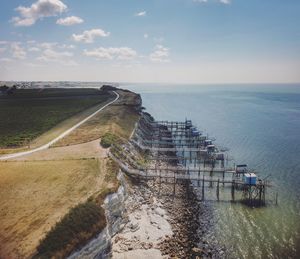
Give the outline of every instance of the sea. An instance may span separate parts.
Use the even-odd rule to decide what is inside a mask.
[[[272,183],[272,187],[267,189],[266,197],[267,205],[258,208],[249,206],[239,202],[209,200],[212,208],[212,231],[207,238],[213,238],[218,244],[226,249],[226,257],[231,258],[300,258],[300,84],[243,84],[225,85],[145,84],[124,84],[123,87],[141,94],[144,108],[157,120],[166,120],[183,121],[188,118],[205,134],[216,139],[215,143],[220,146],[229,148],[228,157],[237,164],[246,164],[262,178],[268,178]],[[274,202],[276,193],[278,193],[278,204]],[[225,187],[223,191],[226,197]]]

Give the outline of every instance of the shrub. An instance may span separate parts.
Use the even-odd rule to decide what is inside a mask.
[[[103,148],[109,148],[111,145],[116,143],[118,139],[114,134],[110,133],[105,133],[103,137],[102,136],[101,141],[100,143]]]

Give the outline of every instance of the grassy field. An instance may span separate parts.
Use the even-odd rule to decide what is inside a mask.
[[[107,157],[107,150],[101,147],[99,138],[109,131],[119,138],[128,138],[131,133],[138,118],[138,107],[139,99],[136,94],[120,91],[121,99],[116,104],[102,111],[75,131],[75,135],[71,134],[64,139],[60,146],[37,152],[27,156],[18,158],[9,162],[0,162],[0,258],[29,258],[33,256],[37,258],[63,258],[76,248],[82,245],[105,227],[105,222],[101,206],[107,194],[115,192],[119,185],[117,178],[118,166]],[[58,127],[57,131],[74,124],[74,118],[63,126]],[[45,133],[46,137],[50,140],[55,133]],[[85,115],[86,110],[79,116],[75,115],[76,120]],[[84,223],[82,219],[86,219],[88,224]],[[16,96],[15,100],[21,97]],[[69,144],[83,143],[76,145]]]
[[[0,119],[1,123],[0,132],[0,147],[19,147],[34,139],[55,126],[73,115],[77,114],[93,106],[101,104],[113,98],[112,94],[106,91],[101,91],[94,89],[46,89],[42,90],[38,89],[20,89],[9,95],[0,95]]]
[[[88,159],[86,160],[52,161],[5,162],[0,162],[0,254],[0,258],[25,258],[31,255],[37,246],[40,240],[58,220],[66,214],[70,208],[81,202],[83,202],[94,193],[107,184],[104,182],[105,172],[105,164],[104,160]]]

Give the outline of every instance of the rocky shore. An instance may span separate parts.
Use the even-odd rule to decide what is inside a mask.
[[[136,182],[131,185],[129,197],[125,202],[126,213],[124,213],[124,223],[120,230],[112,239],[112,257],[115,258],[198,258],[221,258],[225,257],[223,249],[218,248],[212,245],[204,238],[211,227],[212,218],[211,210],[208,204],[199,201],[191,186],[184,183],[176,183],[176,189],[175,196],[173,196],[173,184],[160,183],[158,181]]]

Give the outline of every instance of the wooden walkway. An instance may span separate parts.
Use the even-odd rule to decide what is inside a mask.
[[[157,147],[146,146],[146,145],[138,143],[138,142],[132,139],[131,142],[135,144],[140,148],[144,150],[158,151],[165,152],[195,152],[199,153],[206,154],[208,153],[207,149],[194,148],[182,147],[167,148]]]
[[[238,185],[245,185],[244,181],[232,179],[221,179],[220,177],[210,176],[204,176],[203,173],[206,172],[211,172],[209,171],[194,171],[198,173],[198,174],[179,173],[182,172],[187,172],[187,170],[178,170],[178,168],[166,171],[150,170],[149,169],[145,170],[131,168],[125,164],[119,159],[110,152],[109,151],[109,156],[117,163],[123,171],[132,176],[136,176],[147,179],[163,178],[168,179],[188,180],[193,181],[201,181],[207,183],[233,184]],[[227,171],[227,173],[233,173],[236,171]],[[269,184],[264,186],[270,186]]]
[[[186,172],[191,173],[195,172],[199,172],[220,173],[235,173],[235,169],[233,168],[228,168],[213,166],[195,166],[191,165],[190,167],[167,166],[163,166],[145,167],[139,166],[131,157],[126,155],[126,152],[123,151],[123,152],[112,146],[112,150],[120,156],[129,161],[136,169],[144,171],[167,171]],[[161,158],[152,158],[151,160],[155,161],[156,160]],[[210,163],[205,163],[208,164]]]
[[[186,146],[195,146],[204,147],[205,140],[195,139],[191,139],[188,141],[178,140],[170,138],[169,141],[165,140],[166,139],[160,140],[159,140],[152,138],[154,139],[146,140],[148,139],[143,139],[143,142],[147,144],[154,145],[171,145],[183,147]]]

